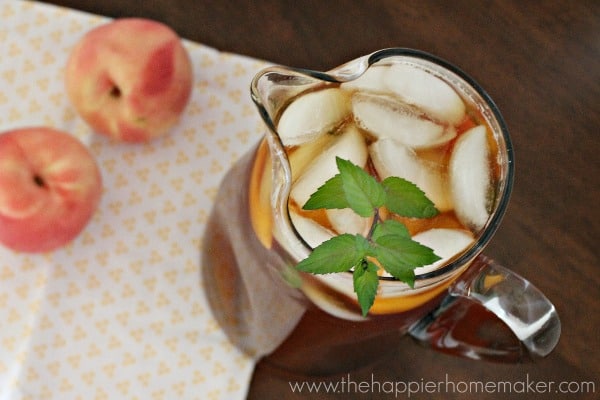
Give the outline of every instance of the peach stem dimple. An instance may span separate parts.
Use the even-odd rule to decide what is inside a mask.
[[[39,187],[44,188],[46,185],[44,180],[41,176],[36,174],[36,175],[33,176],[33,180],[35,184]]]
[[[119,87],[115,85],[116,86],[113,86],[110,92],[110,96],[114,98],[119,98],[121,95],[121,91]]]

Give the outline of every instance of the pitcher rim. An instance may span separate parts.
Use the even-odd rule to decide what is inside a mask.
[[[283,148],[277,129],[258,93],[257,83],[260,78],[270,72],[290,72],[327,82],[336,83],[342,83],[355,79],[366,71],[372,65],[387,58],[399,56],[427,61],[444,69],[457,77],[465,83],[480,97],[483,103],[493,115],[493,121],[487,121],[493,128],[496,124],[500,137],[507,158],[502,162],[506,164],[500,180],[500,187],[498,191],[497,202],[490,217],[483,228],[477,234],[477,240],[467,249],[446,264],[432,271],[420,274],[415,274],[415,287],[417,282],[425,281],[446,276],[468,263],[478,255],[486,246],[499,228],[500,223],[506,212],[512,191],[514,176],[514,152],[511,138],[506,123],[495,102],[487,92],[474,78],[452,63],[440,57],[424,51],[410,48],[398,47],[392,47],[379,50],[352,60],[325,72],[302,68],[277,65],[267,67],[257,73],[251,83],[251,98],[257,108],[271,135],[276,139],[281,149]],[[313,250],[295,230],[290,220],[289,210],[286,204],[286,216],[296,237],[309,253]],[[383,276],[378,278],[384,281],[401,281],[394,277]],[[356,67],[360,65],[360,71],[352,73],[346,69],[350,66]],[[349,270],[346,274],[353,273]]]

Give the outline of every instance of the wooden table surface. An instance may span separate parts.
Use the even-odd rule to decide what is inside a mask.
[[[462,381],[511,382],[526,392],[531,382],[555,382],[550,394],[520,393],[460,393],[462,386],[449,387],[449,393],[413,394],[412,398],[476,399],[597,398],[600,388],[600,308],[599,217],[600,87],[600,2],[592,0],[502,1],[482,1],[312,0],[212,1],[190,0],[52,0],[48,2],[112,17],[139,16],[163,21],[175,29],[182,37],[224,50],[293,66],[325,70],[361,55],[386,47],[410,47],[433,53],[457,65],[470,74],[487,90],[499,107],[511,132],[516,154],[516,177],[511,204],[500,228],[485,253],[530,280],[550,298],[557,308],[562,322],[562,337],[554,352],[536,364],[510,365],[475,362],[439,354],[420,347],[406,337],[403,348],[392,349],[393,357],[369,371],[365,379],[386,382]],[[384,393],[293,394],[286,381],[275,379],[259,365],[249,395],[250,399],[395,398]],[[573,393],[592,389],[584,382],[593,382],[595,393],[555,394],[559,382],[567,382]],[[397,398],[407,398],[407,393],[400,393]]]

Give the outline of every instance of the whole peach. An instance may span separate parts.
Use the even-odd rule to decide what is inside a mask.
[[[102,183],[100,171],[93,156],[83,144],[73,136],[67,133],[46,127],[28,127],[0,133],[0,243],[14,250],[24,252],[46,252],[59,248],[74,239],[84,228],[95,212],[102,194]]]
[[[190,98],[193,82],[192,66],[188,53],[178,35],[166,25],[156,21],[138,18],[124,18],[112,21],[93,29],[85,34],[71,52],[66,68],[66,87],[69,98],[80,115],[96,132],[129,142],[144,142],[164,134],[177,123]]]

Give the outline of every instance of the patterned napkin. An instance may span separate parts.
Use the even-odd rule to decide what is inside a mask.
[[[109,19],[62,8],[26,1],[0,0],[0,131],[40,124],[68,131],[89,146],[100,166],[105,189],[98,212],[80,236],[65,248],[43,255],[18,254],[0,246],[0,400],[30,399],[244,399],[255,361],[234,348],[213,318],[202,288],[200,269],[201,242],[206,221],[221,178],[231,164],[258,141],[263,128],[248,93],[250,80],[266,63],[186,41],[196,74],[193,96],[180,124],[166,136],[145,145],[116,143],[93,133],[74,111],[65,94],[63,72],[70,49],[85,32]]]

